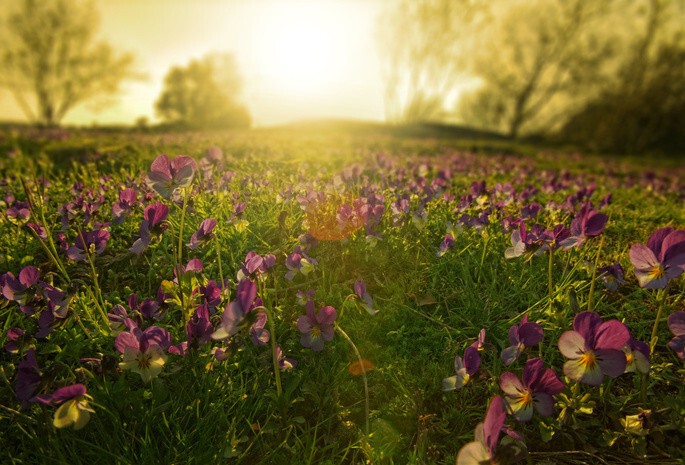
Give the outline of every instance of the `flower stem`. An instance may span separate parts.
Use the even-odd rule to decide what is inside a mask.
[[[553,271],[553,248],[551,247],[549,248],[548,271],[548,286],[549,306],[550,314],[553,309],[553,297],[554,291],[552,271]]]
[[[369,410],[369,397],[368,384],[365,370],[363,369],[364,365],[363,360],[355,344],[343,329],[336,323],[335,328],[339,332],[352,348],[359,362],[362,369],[362,376],[364,385],[365,401],[365,432],[368,437],[370,429],[369,426]]]
[[[650,353],[654,354],[653,353],[658,339],[657,332],[658,334],[658,328],[662,313],[664,308],[667,295],[667,286],[666,288],[659,290],[660,294],[659,299],[659,305],[653,327],[650,339]]]
[[[178,237],[178,251],[177,249],[178,257],[178,263],[182,265],[183,241],[183,233],[185,217],[187,205],[188,188],[184,192],[182,209]]]
[[[277,394],[279,398],[281,397],[283,392],[278,361],[275,322],[273,317],[273,313],[265,306],[263,308],[266,313],[269,326],[270,334],[270,338],[272,349],[272,355]]]
[[[592,312],[593,308],[593,299],[594,293],[597,274],[597,270],[600,257],[604,242],[604,236],[602,236],[600,240],[599,246],[596,257],[594,262],[591,281],[591,285],[588,298],[588,306],[587,310]]]
[[[482,271],[484,264],[487,250],[490,239],[490,235],[488,235],[486,230],[485,235],[485,239],[482,252],[479,269],[478,268],[478,273],[477,282],[480,283],[482,275]]]
[[[219,239],[218,237],[215,237],[215,241],[216,251],[218,263],[220,279],[220,286],[223,293],[224,281],[224,280],[222,268],[221,253],[221,249]]]

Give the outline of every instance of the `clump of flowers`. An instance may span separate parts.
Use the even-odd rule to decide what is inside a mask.
[[[634,267],[634,272],[641,287],[649,289],[664,289],[669,281],[681,275],[685,269],[685,230],[675,230],[671,227],[666,227],[653,232],[648,239],[647,244],[634,244],[630,250],[630,259]]]
[[[529,421],[532,417],[534,408],[541,416],[552,416],[554,412],[554,403],[552,397],[563,390],[563,384],[555,372],[549,368],[544,368],[542,360],[534,357],[526,362],[521,381],[514,373],[508,372],[503,373],[500,377],[500,387],[506,395],[506,403],[509,411],[520,421]]]
[[[324,341],[331,341],[334,336],[334,323],[337,317],[336,309],[331,306],[326,306],[322,308],[317,312],[315,310],[315,305],[313,301],[308,301],[306,307],[306,313],[298,318],[297,323],[297,327],[301,334],[301,346],[309,348],[315,351],[322,351],[324,347]]]
[[[599,385],[603,382],[604,376],[616,377],[624,373],[627,362],[623,348],[630,339],[630,333],[623,323],[617,320],[611,320],[603,322],[599,314],[585,311],[576,315],[573,324],[574,330],[563,333],[559,339],[558,346],[562,354],[569,359],[564,365],[563,371],[571,380],[591,385]]]

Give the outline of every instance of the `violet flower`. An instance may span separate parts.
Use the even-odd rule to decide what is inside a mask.
[[[642,244],[634,244],[630,250],[630,259],[634,267],[634,272],[641,287],[649,289],[662,289],[666,287],[668,281],[681,275],[685,269],[685,230],[675,230],[669,226],[653,232],[649,238],[646,246]]]
[[[367,293],[365,282],[362,280],[357,280],[354,284],[354,289],[355,293],[362,301],[364,307],[369,314],[373,316],[378,313],[378,309],[375,309],[373,305],[373,300],[371,296]]]
[[[141,255],[149,245],[153,235],[158,236],[162,234],[167,227],[165,221],[168,215],[169,208],[166,204],[156,203],[147,206],[144,211],[144,218],[140,225],[140,238],[135,241],[129,251],[137,255]]]
[[[542,416],[552,416],[554,412],[554,403],[552,397],[563,390],[563,384],[555,372],[549,368],[544,368],[542,360],[537,357],[526,361],[525,367],[523,372],[522,381],[514,374],[510,372],[502,373],[500,377],[500,387],[506,395],[505,401],[510,412],[520,421],[529,421],[532,417],[534,408]]]
[[[322,351],[324,347],[324,341],[331,341],[334,336],[334,323],[337,316],[336,310],[331,306],[325,306],[316,313],[313,301],[309,301],[306,306],[306,314],[299,317],[297,321],[298,330],[302,333],[300,342],[303,347],[310,348],[315,351]]]
[[[11,272],[5,273],[2,277],[2,295],[8,300],[13,301],[22,306],[26,305],[31,300],[32,295],[29,291],[37,286],[40,278],[40,273],[38,269],[32,266],[27,266],[20,271],[17,279]]]
[[[249,251],[246,256],[237,275],[238,280],[241,280],[247,277],[253,276],[258,273],[261,274],[265,273],[275,265],[276,258],[273,254],[269,254],[262,256],[253,251]]]
[[[151,165],[151,170],[147,173],[146,184],[165,199],[170,199],[176,189],[190,186],[197,168],[196,162],[191,158],[187,156],[177,156],[171,161],[167,155],[163,154],[157,157]]]
[[[585,311],[576,315],[573,324],[574,330],[563,333],[559,339],[558,346],[562,354],[569,359],[563,366],[564,374],[574,381],[580,382],[591,385],[599,385],[603,382],[604,374],[614,378],[624,373],[627,364],[626,357],[622,349],[630,339],[630,333],[624,324],[617,320],[603,322],[598,313]]]
[[[279,370],[282,371],[286,371],[296,367],[297,361],[291,358],[285,356],[279,344],[276,347],[276,357],[278,362]]]
[[[611,291],[616,291],[620,285],[624,285],[626,283],[624,277],[624,271],[622,267],[619,263],[614,263],[614,264],[599,268],[597,271],[601,280],[604,284],[607,289]]]
[[[22,408],[27,408],[30,402],[41,383],[41,375],[34,348],[29,348],[26,353],[26,358],[18,364],[15,379],[15,394],[20,403]]]
[[[69,247],[66,254],[69,259],[76,261],[86,261],[87,257],[87,253],[96,254],[101,254],[105,249],[107,242],[110,238],[110,233],[103,229],[95,230],[87,233],[83,233],[76,238],[75,244]]]
[[[455,356],[454,365],[456,373],[457,374],[442,380],[442,390],[445,392],[461,389],[479,369],[481,364],[481,359],[477,348],[472,345],[466,348],[463,359],[459,356]]]
[[[596,237],[602,234],[606,225],[608,218],[604,213],[599,213],[593,209],[592,205],[588,202],[579,210],[571,224],[570,230],[571,236],[560,242],[560,246],[566,249],[582,245],[588,238]]]
[[[520,355],[526,348],[532,347],[540,343],[543,337],[543,331],[541,325],[535,322],[528,322],[528,316],[524,315],[519,325],[513,325],[509,330],[509,340],[510,346],[504,349],[501,354],[501,358],[505,366],[511,365]]]
[[[190,249],[194,250],[202,244],[207,242],[215,236],[212,232],[217,223],[215,219],[210,218],[202,221],[197,231],[195,231],[191,237],[190,241],[187,245]]]
[[[247,279],[243,279],[238,285],[236,291],[236,300],[229,302],[226,306],[222,315],[220,325],[217,329],[211,336],[213,340],[222,340],[231,337],[237,333],[240,329],[244,319],[255,306],[257,291],[257,287],[255,283]]]
[[[120,368],[124,369],[128,369],[139,374],[144,382],[147,383],[160,374],[168,356],[164,352],[171,344],[171,336],[165,329],[154,326],[150,326],[143,332],[137,327],[132,328],[129,332],[123,332],[117,335],[115,342],[115,347],[119,352],[123,354],[123,361],[119,363]]]
[[[476,427],[475,432],[475,441],[468,443],[461,448],[458,454],[456,464],[459,465],[478,465],[494,463],[500,434],[504,426],[506,415],[503,399],[497,394],[490,402],[483,422],[479,423]]]
[[[89,406],[88,401],[92,399],[86,392],[86,387],[82,384],[76,384],[64,387],[58,389],[51,394],[40,395],[35,398],[36,401],[44,405],[53,406],[62,404],[55,413],[53,421],[54,426],[58,428],[62,428],[73,425],[76,431],[82,428],[90,421],[90,413],[95,413]]]
[[[679,311],[671,314],[668,319],[668,325],[670,330],[674,336],[668,344],[668,345],[676,354],[681,360],[685,360],[685,311]]]
[[[135,204],[136,198],[136,190],[129,188],[125,188],[119,194],[119,201],[113,204],[112,207],[113,222],[116,224],[122,224],[126,216],[131,210]]]
[[[318,263],[316,260],[306,255],[299,245],[294,248],[293,253],[286,258],[285,265],[288,270],[284,278],[291,281],[299,272],[305,276],[311,272]]]

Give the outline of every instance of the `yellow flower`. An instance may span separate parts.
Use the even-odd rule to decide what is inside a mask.
[[[75,430],[78,430],[82,428],[89,422],[90,414],[95,412],[88,406],[88,400],[93,398],[85,394],[84,395],[73,398],[63,403],[55,412],[53,423],[55,427],[62,428],[73,425]]]

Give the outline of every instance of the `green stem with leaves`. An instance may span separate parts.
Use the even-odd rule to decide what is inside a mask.
[[[365,431],[368,437],[370,429],[369,426],[369,415],[370,417],[369,398],[368,383],[365,370],[364,369],[364,363],[362,358],[355,344],[343,329],[336,323],[335,328],[342,336],[352,348],[357,358],[361,368],[361,372],[363,380],[364,387],[365,401]]]
[[[280,370],[278,360],[276,334],[275,323],[273,313],[269,311],[268,307],[262,307],[266,313],[269,326],[272,351],[273,366],[277,392],[279,399],[282,395],[283,391],[282,384],[280,376]]]

